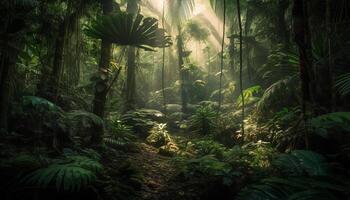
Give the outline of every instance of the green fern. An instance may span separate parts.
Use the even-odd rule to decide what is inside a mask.
[[[311,125],[314,130],[315,133],[322,136],[327,136],[328,132],[332,130],[335,131],[345,131],[349,132],[350,130],[350,112],[334,112],[336,113],[331,113],[319,116],[311,120]]]
[[[96,174],[102,170],[102,165],[98,161],[82,156],[67,156],[67,158],[50,165],[48,167],[39,169],[25,176],[25,177],[20,181],[30,185],[35,185],[39,187],[44,189],[49,187],[55,184],[57,191],[68,191],[72,192],[74,191],[78,191],[82,188],[92,183],[97,179]]]
[[[338,199],[340,198],[337,196],[343,196],[347,194],[348,185],[342,181],[340,181],[329,176],[325,159],[320,155],[311,151],[297,150],[292,152],[289,154],[283,154],[277,157],[277,158],[273,163],[276,168],[281,171],[283,176],[262,179],[259,184],[254,184],[247,187],[240,192],[237,199],[242,200],[258,199],[259,200],[279,200],[283,199],[290,200],[299,200]]]
[[[22,99],[22,106],[26,109],[34,109],[39,112],[51,111],[55,112],[54,111],[58,112],[59,111],[63,111],[58,106],[51,102],[43,98],[35,96],[23,96]]]
[[[215,130],[216,126],[215,121],[217,114],[213,109],[207,106],[202,106],[198,108],[197,109],[194,115],[191,117],[190,122],[191,127],[194,131],[194,132],[202,134],[207,135],[211,133]]]
[[[320,155],[316,153],[310,151],[300,150],[297,150],[293,151],[289,154],[282,154],[278,156],[276,160],[274,160],[273,164],[282,171],[286,174],[300,176],[304,174],[305,173],[311,176],[326,176],[327,174],[327,165],[325,159]]]
[[[239,194],[237,200],[249,200],[253,199],[264,200],[280,200],[284,199],[289,200],[317,200],[322,199],[326,200],[339,199],[335,194],[345,194],[348,188],[343,183],[333,179],[329,178],[307,177],[289,177],[283,178],[273,177],[262,180],[260,184],[252,185],[242,190]]]

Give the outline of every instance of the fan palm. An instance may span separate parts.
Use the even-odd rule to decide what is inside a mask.
[[[103,42],[112,43],[123,46],[129,46],[141,48],[147,50],[153,50],[157,47],[167,47],[171,45],[171,41],[170,37],[165,35],[165,30],[158,28],[158,21],[153,18],[145,17],[139,14],[132,14],[124,12],[119,12],[116,14],[105,15],[96,19],[92,24],[86,28],[86,34],[91,37],[98,39],[102,39]],[[106,101],[106,97],[110,87],[106,85],[106,78],[101,80],[100,89],[96,87],[100,97],[94,100],[95,107],[102,111],[96,112],[102,118],[104,113],[104,106],[99,105]],[[108,67],[109,63],[109,59],[107,59],[103,71]],[[106,50],[106,52],[110,52],[110,50]],[[101,76],[105,78],[105,75]],[[122,60],[122,56],[120,60]]]
[[[109,41],[112,43],[124,46],[126,45],[136,47],[147,50],[154,50],[154,48],[168,47],[172,44],[170,36],[166,36],[164,29],[158,28],[158,20],[154,18],[146,17],[142,15],[138,14],[132,14],[124,12],[121,12],[114,15],[107,16],[103,16],[94,21],[93,24],[86,29],[86,32],[88,36],[98,39],[104,39]]]

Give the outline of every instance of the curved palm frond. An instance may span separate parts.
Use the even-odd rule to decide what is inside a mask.
[[[338,80],[336,80],[335,86],[339,93],[343,96],[349,95],[350,93],[350,73],[349,73],[339,76]]]
[[[120,45],[125,45],[132,46],[140,48],[147,50],[153,50],[156,48],[169,47],[172,43],[171,38],[166,35],[166,31],[164,29],[158,28],[158,20],[154,18],[149,17],[145,17],[139,14],[132,14],[124,12],[121,12],[114,15],[106,16],[102,16],[98,18],[94,21],[92,25],[87,27],[86,34],[91,37],[98,39],[104,39],[108,40],[112,43]]]

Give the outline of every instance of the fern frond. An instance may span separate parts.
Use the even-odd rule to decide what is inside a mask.
[[[310,151],[300,150],[297,150],[293,151],[289,154],[282,154],[278,156],[276,160],[274,160],[273,164],[283,172],[287,174],[298,176],[302,175],[306,173],[311,176],[326,176],[327,174],[327,166],[324,158],[320,155],[316,153]]]
[[[102,170],[102,165],[95,160],[90,159],[86,157],[80,156],[68,156],[67,158],[56,163],[49,165],[48,167],[39,169],[29,174],[20,181],[30,185],[35,185],[41,188],[47,188],[55,184],[57,191],[70,191],[68,192],[78,191],[82,188],[90,184],[96,180],[96,173]]]

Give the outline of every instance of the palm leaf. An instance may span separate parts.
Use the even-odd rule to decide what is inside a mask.
[[[158,20],[154,18],[146,17],[139,14],[132,14],[124,12],[121,12],[114,15],[102,16],[97,18],[92,24],[85,29],[86,34],[91,37],[98,39],[104,39],[116,44],[124,46],[126,45],[141,48],[147,50],[153,50],[153,48],[158,48],[167,47],[172,44],[171,39],[168,35],[167,37],[165,30],[158,28]]]
[[[342,96],[346,96],[346,95],[350,94],[350,73],[349,73],[339,76],[337,80],[336,81],[335,86],[338,91]]]

